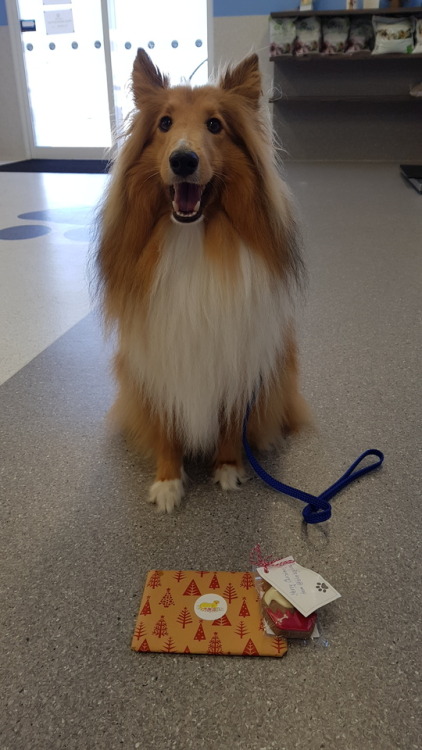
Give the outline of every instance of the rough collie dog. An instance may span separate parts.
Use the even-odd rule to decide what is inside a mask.
[[[219,84],[193,88],[188,85],[172,87],[143,50],[139,50],[134,63],[132,83],[136,108],[125,141],[113,167],[111,182],[102,207],[96,261],[105,322],[116,330],[118,347],[113,366],[119,389],[112,415],[140,451],[154,456],[157,474],[148,498],[163,512],[171,512],[184,495],[183,458],[188,455],[211,454],[214,458],[214,479],[224,490],[237,488],[245,477],[242,459],[242,423],[248,403],[255,397],[248,430],[251,441],[260,448],[274,443],[281,432],[296,431],[306,419],[306,407],[298,389],[297,356],[292,315],[292,296],[300,278],[302,265],[288,194],[276,168],[271,130],[261,103],[261,84],[257,55],[252,55],[220,76]]]

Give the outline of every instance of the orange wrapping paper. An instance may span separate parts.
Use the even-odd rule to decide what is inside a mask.
[[[287,642],[283,637],[270,636],[265,633],[258,596],[251,572],[167,571],[155,570],[148,573],[132,642],[132,649],[139,652],[153,652],[269,656],[281,657],[287,652]]]

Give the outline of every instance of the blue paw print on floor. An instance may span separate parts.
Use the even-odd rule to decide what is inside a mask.
[[[90,234],[89,225],[92,220],[92,207],[80,206],[78,207],[49,209],[29,212],[19,214],[17,218],[29,221],[37,221],[70,224],[76,227],[64,232],[64,236],[68,239],[75,242],[90,242]],[[0,229],[0,240],[24,240],[36,238],[47,234],[51,232],[51,227],[39,224],[24,224]]]
[[[55,208],[29,212],[19,214],[17,218],[28,220],[70,224],[75,225],[85,225],[89,222],[92,210],[91,207],[83,206],[74,206],[76,207],[64,208]]]
[[[0,229],[0,240],[22,240],[31,239],[45,235],[51,232],[51,228],[41,225],[18,225]]]
[[[65,231],[64,236],[68,239],[77,242],[90,242],[91,238],[90,232],[87,227],[79,227]]]

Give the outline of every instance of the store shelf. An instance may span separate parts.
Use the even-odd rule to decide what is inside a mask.
[[[365,102],[370,103],[393,102],[417,102],[422,103],[422,97],[416,97],[409,95],[396,95],[374,96],[363,95],[361,96],[327,96],[323,95],[319,96],[289,96],[287,95],[270,99],[270,103],[283,102],[283,104],[294,103],[310,103],[329,102],[333,103],[346,102]]]
[[[352,16],[379,15],[385,16],[392,15],[400,16],[413,15],[422,15],[422,6],[417,6],[412,8],[376,9],[346,10],[333,10],[319,11],[315,10],[307,11],[294,10],[278,12],[274,12],[270,14],[270,18],[289,18],[317,16],[322,17]]]
[[[337,61],[370,60],[372,61],[377,60],[379,61],[388,59],[397,61],[400,60],[422,59],[422,54],[378,54],[374,55],[370,51],[366,52],[350,54],[327,55],[318,53],[300,56],[292,55],[284,55],[270,57],[270,61],[275,63],[282,62],[291,62],[300,63],[304,62]]]
[[[409,92],[422,78],[422,54],[374,54],[370,50],[351,54],[338,54],[332,55],[319,53],[299,56],[293,55],[271,56],[270,61],[276,65],[275,81],[277,89],[287,92],[282,96],[272,98],[271,103],[280,102],[283,106],[292,103],[323,103],[350,102],[373,103],[393,102],[397,103],[422,102],[422,98],[411,96]],[[341,16],[349,17],[386,15],[391,17],[422,16],[422,6],[410,8],[348,10],[302,11],[273,12],[271,18],[289,18],[312,17],[330,18]],[[390,95],[386,84],[390,79],[392,83]]]

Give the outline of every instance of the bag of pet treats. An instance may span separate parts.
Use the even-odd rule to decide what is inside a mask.
[[[414,22],[412,18],[373,16],[373,22],[375,37],[375,46],[372,54],[407,54],[412,52],[414,47],[413,42],[413,26]]]
[[[252,550],[251,561],[263,563],[254,568],[254,579],[261,607],[262,620],[265,633],[289,639],[298,639],[305,642],[310,639],[321,640],[317,623],[317,610],[340,597],[339,593],[315,571],[303,567],[290,556],[277,560],[266,560],[262,558],[260,544]],[[329,643],[322,638],[321,646]]]
[[[418,54],[422,54],[422,18],[417,18],[415,22],[415,37],[416,43],[414,48],[413,53]]]
[[[364,51],[369,51],[371,47],[374,36],[374,31],[371,20],[364,18],[356,18],[351,21],[348,44],[346,50],[346,54],[351,54]]]
[[[345,52],[350,26],[350,19],[347,17],[335,17],[331,18],[323,19],[322,28],[322,36],[323,40],[322,49],[323,54],[341,54]]]
[[[267,635],[282,636],[286,638],[306,640],[313,636],[317,622],[317,613],[315,612],[307,617],[303,616],[283,595],[263,579],[256,575],[255,578],[255,585],[257,589],[261,604],[261,612],[263,621],[264,631]]]
[[[275,57],[285,55],[292,55],[294,43],[296,36],[296,30],[295,23],[293,18],[282,18],[278,19],[270,19],[270,53],[271,57]]]
[[[296,20],[296,39],[294,49],[295,56],[303,56],[309,54],[318,54],[320,50],[321,38],[321,26],[320,19],[312,16]]]

